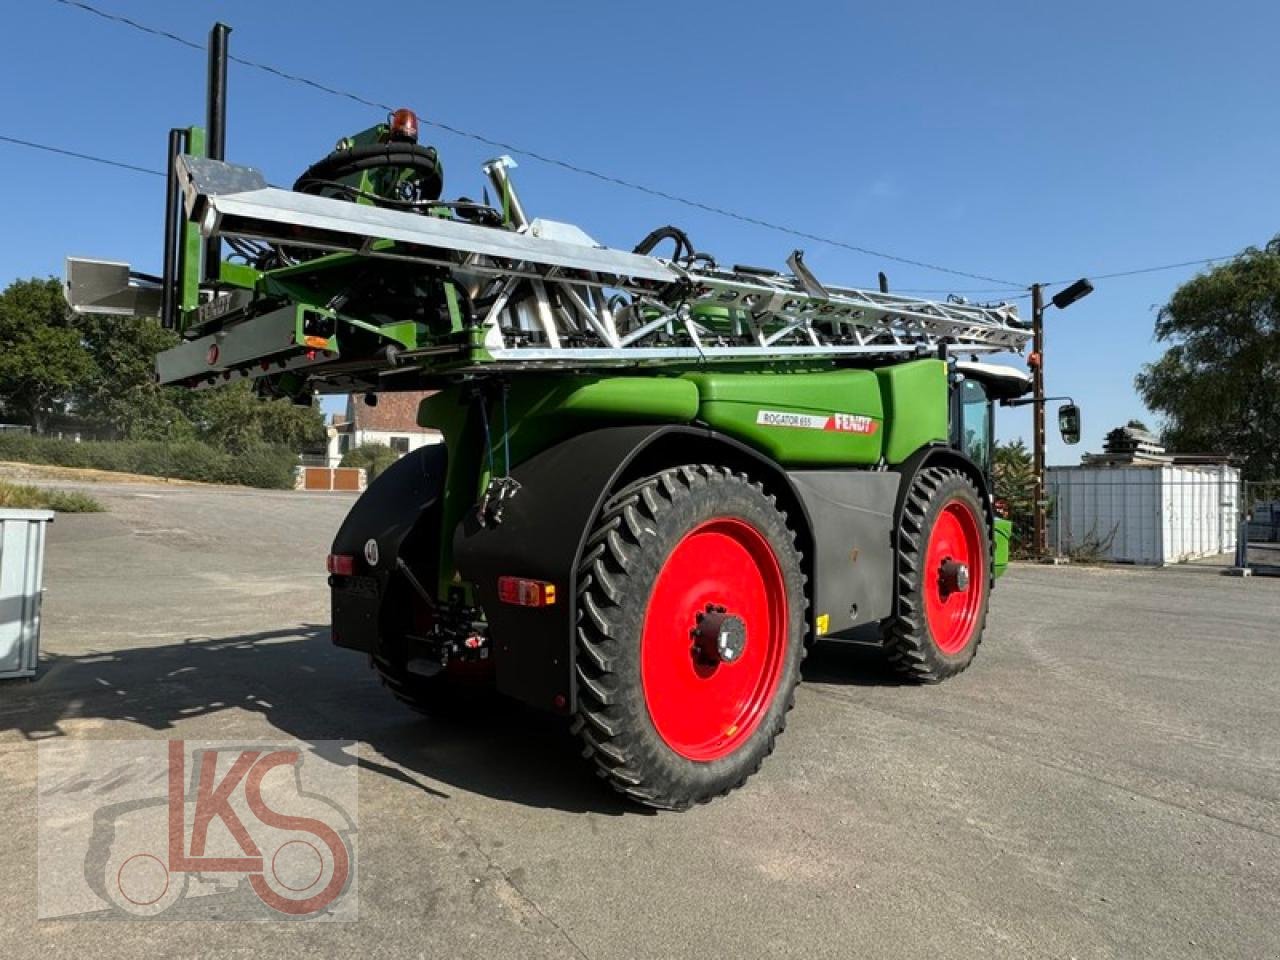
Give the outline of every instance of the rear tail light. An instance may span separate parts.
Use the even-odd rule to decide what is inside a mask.
[[[1003,519],[1008,519],[1009,515],[1009,509],[1007,501],[1002,498],[996,498],[993,503],[994,510],[997,516]]]
[[[529,607],[541,607],[553,605],[556,600],[556,589],[554,583],[530,579],[505,576],[497,578],[499,600],[503,603]]]
[[[355,564],[355,559],[353,555],[330,554],[327,559],[327,569],[330,574],[342,576],[350,576],[354,574]]]

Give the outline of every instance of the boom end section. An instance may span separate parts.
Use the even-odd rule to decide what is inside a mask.
[[[77,314],[102,314],[106,315],[159,317],[161,311],[162,287],[159,278],[133,272],[128,263],[98,259],[67,257],[64,292],[69,305]]]

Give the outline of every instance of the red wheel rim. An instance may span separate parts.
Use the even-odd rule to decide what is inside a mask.
[[[983,595],[986,588],[986,559],[977,515],[967,502],[957,499],[947,503],[939,513],[930,534],[925,556],[924,587],[926,614],[930,632],[939,650],[944,654],[953,655],[963,650],[970,642],[976,629]],[[961,565],[967,577],[958,574]]]
[[[719,518],[700,524],[678,542],[659,571],[647,605],[641,642],[641,676],[646,706],[656,730],[671,750],[693,761],[709,761],[728,756],[754,732],[772,703],[785,659],[789,621],[785,583],[777,557],[765,537],[747,522],[732,518]],[[699,614],[721,609],[745,630],[745,640],[736,659],[717,661],[699,653],[695,633]]]

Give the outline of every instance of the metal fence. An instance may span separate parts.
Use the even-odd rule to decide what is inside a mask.
[[[1213,563],[1229,566],[1237,563],[1237,547],[1240,542],[1242,506],[1246,499],[1237,469],[1226,466],[1153,465],[1104,468],[1050,467],[1046,478],[1048,543],[1051,554],[1078,559],[1140,564]]]
[[[1260,482],[1253,481],[1243,484],[1242,497],[1243,512],[1241,520],[1242,546],[1240,564],[1265,573],[1280,573],[1280,479]]]

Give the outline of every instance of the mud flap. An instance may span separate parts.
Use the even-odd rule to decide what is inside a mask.
[[[435,512],[435,524],[439,524],[438,505],[444,490],[447,453],[444,443],[427,445],[405,455],[376,477],[351,509],[334,538],[331,553],[354,556],[354,571],[352,576],[330,576],[333,642],[338,646],[373,653],[379,644],[379,610],[404,540],[427,514]]]

